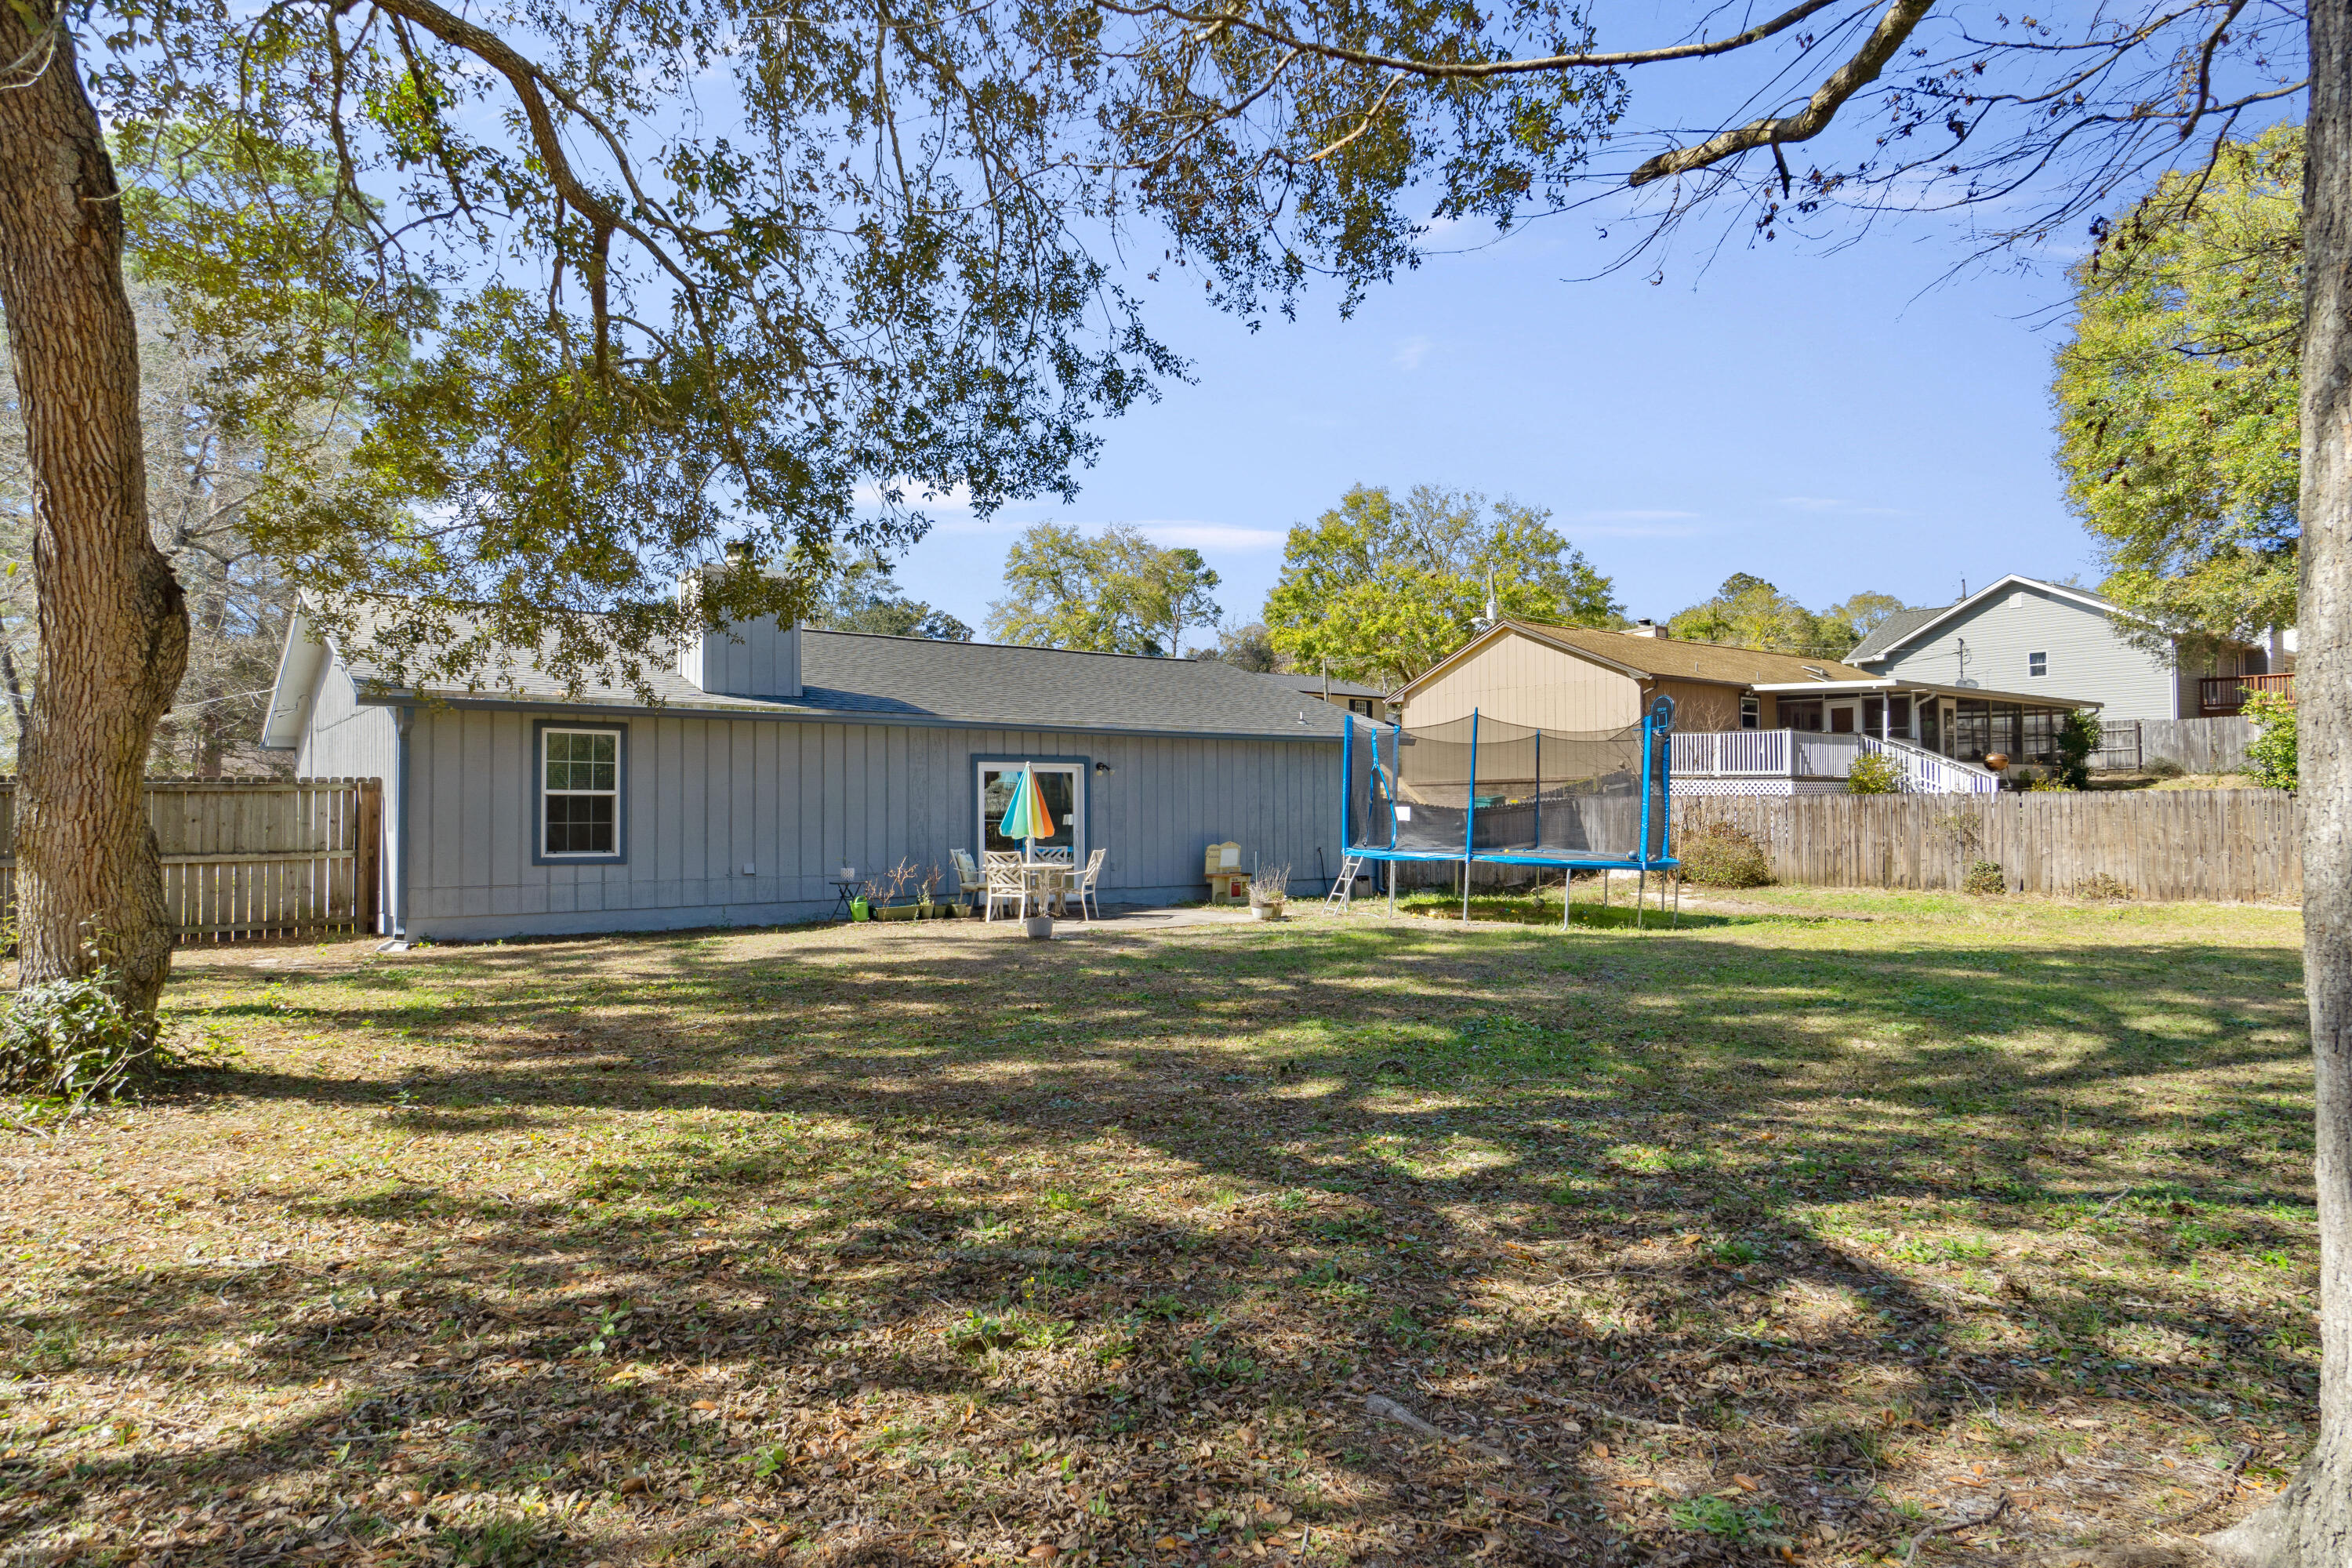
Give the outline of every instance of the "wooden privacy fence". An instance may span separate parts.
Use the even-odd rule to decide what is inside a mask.
[[[146,806],[161,848],[166,907],[184,942],[303,935],[341,929],[372,932],[377,926],[382,809],[381,780],[331,778],[290,781],[150,779],[145,785]],[[16,779],[0,777],[0,906],[13,915],[16,899]]]
[[[1752,834],[1764,847],[1777,879],[1800,884],[1932,889],[1958,888],[1973,860],[1997,862],[2010,889],[2064,897],[2128,889],[2128,896],[2149,900],[2299,902],[2303,895],[2299,802],[2290,792],[2263,790],[2028,793],[2000,795],[1689,798],[1675,804],[1677,842],[1706,821],[1727,821]]]
[[[2106,721],[2102,724],[2101,749],[2093,758],[2093,765],[2103,770],[2137,771],[2164,762],[2173,763],[2190,773],[2223,773],[2242,772],[2248,767],[2247,748],[2254,733],[2250,721],[2241,716],[2168,721],[2152,720]]]

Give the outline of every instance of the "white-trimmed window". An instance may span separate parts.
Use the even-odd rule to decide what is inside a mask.
[[[2045,677],[2047,672],[2048,657],[2046,652],[2037,651],[2028,653],[2028,677]]]
[[[623,734],[619,730],[547,726],[541,731],[541,853],[547,858],[614,858],[619,854]]]

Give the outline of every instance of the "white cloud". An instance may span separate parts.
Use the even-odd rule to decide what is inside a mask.
[[[1287,531],[1250,527],[1203,521],[1137,519],[1116,523],[1106,521],[1079,522],[1073,525],[1087,534],[1096,534],[1111,526],[1133,526],[1163,548],[1189,547],[1205,552],[1244,553],[1282,549],[1287,539]],[[1008,539],[1025,523],[1002,518],[990,521],[970,519],[944,521],[934,526],[935,533],[964,535],[988,534]]]
[[[1176,521],[1142,521],[1134,524],[1151,539],[1164,547],[1180,547],[1242,552],[1281,549],[1286,542],[1287,531],[1212,522]]]
[[[1436,346],[1433,340],[1424,336],[1416,335],[1403,341],[1399,346],[1393,357],[1393,363],[1402,369],[1410,372],[1417,369],[1423,360]]]

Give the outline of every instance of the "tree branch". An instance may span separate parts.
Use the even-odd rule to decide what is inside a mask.
[[[2208,108],[2211,95],[2211,72],[2214,55],[2248,0],[2232,0],[2227,11],[2207,37],[2200,50],[2190,113],[2179,131],[2179,140],[2186,142],[2194,132]]]
[[[1277,45],[1320,58],[1429,79],[1468,79],[1575,68],[1620,67],[1707,57],[1735,50],[1773,36],[1835,5],[1842,0],[1808,0],[1784,14],[1740,33],[1716,40],[1653,48],[1476,62],[1438,62],[1383,55],[1302,38],[1247,16],[1225,12],[1202,12],[1164,3],[1126,5],[1116,0],[1097,0],[1102,10],[1135,17],[1157,15],[1185,23],[1241,29]]]
[[[1381,89],[1375,100],[1364,113],[1361,122],[1352,131],[1309,156],[1307,162],[1318,163],[1331,156],[1365,134],[1371,127],[1384,108],[1391,93],[1402,78],[1392,74]]]
[[[1755,147],[1806,141],[1826,129],[1838,109],[1857,91],[1873,81],[1932,9],[1936,0],[1895,0],[1862,47],[1817,89],[1803,109],[1792,116],[1762,119],[1724,132],[1695,146],[1658,155],[1638,165],[1628,183],[1635,187],[1713,164]]]

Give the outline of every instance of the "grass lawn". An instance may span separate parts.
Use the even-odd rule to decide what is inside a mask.
[[[2204,1531],[2258,1504],[2298,1462],[2315,1418],[2309,1077],[2293,911],[1765,889],[1727,912],[1685,903],[1680,931],[1454,925],[1381,912],[1028,942],[976,923],[813,928],[373,953],[363,944],[188,952],[168,995],[175,1035],[218,1058],[142,1103],[0,1141],[0,1559],[106,1563],[1897,1563],[1923,1529],[2006,1509],[1990,1526],[1925,1539],[1916,1561]]]

